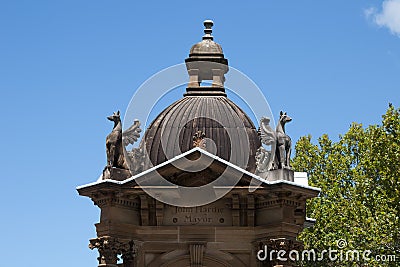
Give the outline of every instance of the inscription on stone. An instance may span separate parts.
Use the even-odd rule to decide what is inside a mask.
[[[232,220],[231,211],[229,207],[225,201],[218,201],[205,206],[193,207],[184,207],[166,206],[164,212],[163,225],[203,225],[226,226],[232,224]]]

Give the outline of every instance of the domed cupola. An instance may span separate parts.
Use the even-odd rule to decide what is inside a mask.
[[[205,28],[204,31],[205,34],[200,42],[192,46],[189,57],[186,61],[188,61],[191,59],[199,58],[203,57],[207,59],[211,57],[218,58],[222,58],[221,63],[223,63],[227,65],[227,61],[224,57],[223,53],[222,48],[219,44],[213,41],[212,31],[213,21],[209,20],[204,21],[204,23]]]
[[[212,30],[213,22],[206,19],[203,40],[193,46],[190,51],[189,57],[185,60],[188,73],[190,78],[184,97],[172,104],[159,114],[155,120],[151,123],[145,133],[144,140],[140,146],[144,146],[152,164],[157,165],[198,146],[217,156],[251,172],[255,172],[255,154],[261,144],[256,128],[246,113],[226,96],[224,85],[225,75],[228,71],[228,61],[224,56],[221,46],[213,41]],[[206,139],[205,145],[201,146],[201,139]]]
[[[206,94],[210,91],[214,93],[224,95],[224,83],[225,79],[224,75],[228,72],[228,60],[224,56],[221,45],[213,41],[212,31],[213,21],[207,19],[204,23],[205,26],[203,40],[191,47],[189,56],[185,61],[190,79],[187,90],[187,95]],[[201,82],[206,80],[211,81],[211,87],[213,88],[200,87]]]

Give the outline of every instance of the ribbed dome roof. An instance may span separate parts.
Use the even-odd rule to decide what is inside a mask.
[[[261,145],[258,134],[252,121],[238,106],[226,97],[224,85],[225,73],[229,70],[227,60],[222,52],[221,46],[213,41],[212,30],[213,21],[204,21],[205,28],[203,40],[192,47],[189,57],[185,60],[190,79],[184,98],[172,104],[159,114],[157,118],[152,122],[146,131],[141,147],[146,149],[146,153],[149,157],[152,164],[157,165],[185,152],[195,147],[194,136],[199,133],[205,140],[205,149],[230,162],[251,172],[255,172],[255,155],[257,150]],[[201,86],[202,80],[212,80],[212,86]]]
[[[150,125],[145,134],[145,143],[147,153],[153,165],[157,165],[169,159],[193,148],[193,137],[197,131],[202,131],[206,138],[212,139],[216,147],[216,155],[220,157],[250,171],[255,171],[255,155],[256,151],[261,145],[257,132],[254,125],[248,116],[234,103],[224,96],[185,96],[184,98],[172,104],[162,112],[159,115]],[[232,151],[238,151],[242,153],[232,153]],[[247,154],[248,158],[242,158]],[[209,140],[206,145],[209,146]],[[242,165],[247,162],[246,166]]]

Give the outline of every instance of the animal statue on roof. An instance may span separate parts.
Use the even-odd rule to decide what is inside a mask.
[[[284,168],[291,169],[290,163],[291,147],[292,143],[291,142],[291,138],[286,134],[285,129],[285,124],[293,120],[289,117],[286,112],[284,114],[281,110],[279,121],[276,128],[276,142],[275,157],[274,162],[275,168],[282,169]]]
[[[129,170],[128,164],[125,158],[125,147],[130,144],[134,144],[140,136],[141,129],[140,128],[140,122],[137,120],[134,121],[133,125],[126,130],[122,132],[122,125],[120,117],[120,111],[118,111],[113,113],[113,115],[107,117],[107,119],[114,122],[114,126],[112,132],[107,136],[106,140],[106,144],[107,164],[106,168],[117,168],[122,169]]]
[[[271,156],[271,151],[266,150],[262,145],[258,150],[256,154],[257,174],[265,172],[269,170],[277,169],[281,169],[285,168],[290,169],[291,139],[285,132],[285,124],[292,120],[287,114],[281,111],[279,121],[277,125],[276,130],[273,130],[269,124],[270,118],[266,117],[262,117],[260,121],[260,126],[259,130],[260,140],[263,145],[270,146],[272,151],[273,151],[275,147],[275,151]]]

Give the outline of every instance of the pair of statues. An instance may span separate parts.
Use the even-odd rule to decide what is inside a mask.
[[[136,142],[140,136],[140,122],[137,120],[134,121],[133,125],[126,130],[122,132],[122,125],[119,111],[106,118],[115,123],[112,132],[106,137],[106,143],[107,165],[103,172],[103,179],[108,178],[104,174],[112,168],[116,168],[130,171],[136,173],[142,171],[144,162],[144,154],[141,148],[133,148],[131,151],[125,152],[125,147]],[[259,131],[261,143],[267,146],[271,146],[271,151],[266,150],[262,145],[257,151],[256,156],[256,174],[264,173],[270,170],[279,169],[290,168],[291,138],[285,132],[285,124],[292,120],[287,114],[281,111],[279,121],[274,131],[269,124],[271,119],[265,117],[261,118]],[[193,138],[194,146],[206,146],[202,143],[204,137],[202,132],[198,132]]]

